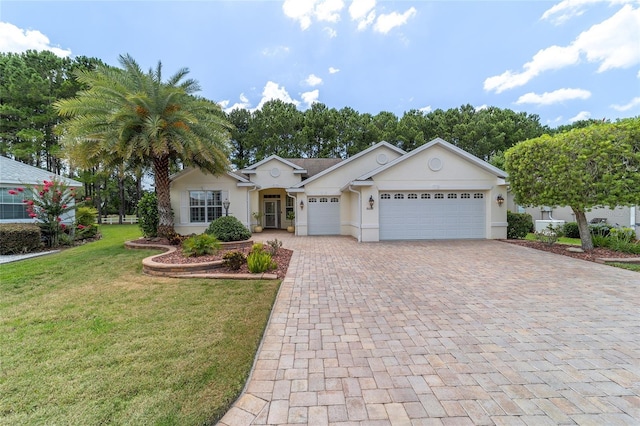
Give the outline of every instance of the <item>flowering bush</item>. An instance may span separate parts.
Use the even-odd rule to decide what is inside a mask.
[[[31,188],[31,197],[25,193],[24,203],[29,217],[37,220],[43,236],[45,237],[47,246],[52,247],[56,247],[59,243],[60,235],[65,232],[62,222],[62,216],[66,213],[74,209],[74,205],[75,193],[74,188],[69,188],[60,181],[54,179],[43,181],[43,185],[37,185]],[[9,194],[16,195],[25,191],[23,188],[16,188],[13,190],[8,190]]]

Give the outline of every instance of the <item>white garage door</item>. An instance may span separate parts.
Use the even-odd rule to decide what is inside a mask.
[[[340,203],[338,197],[310,197],[307,204],[308,208],[308,235],[340,235]]]
[[[443,191],[439,192],[385,192],[380,194],[380,240],[456,239],[482,239],[486,237],[485,206],[485,197],[483,192]]]

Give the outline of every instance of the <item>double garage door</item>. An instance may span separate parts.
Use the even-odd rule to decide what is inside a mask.
[[[380,240],[456,239],[481,239],[486,238],[485,195],[481,192],[447,191],[432,192],[381,192],[379,205],[380,231]]]

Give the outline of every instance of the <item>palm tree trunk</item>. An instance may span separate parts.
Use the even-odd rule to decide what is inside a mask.
[[[169,166],[169,157],[166,155],[154,158],[154,173],[155,187],[158,200],[158,215],[159,219],[158,226],[158,237],[172,237],[175,233],[171,208],[170,195]]]

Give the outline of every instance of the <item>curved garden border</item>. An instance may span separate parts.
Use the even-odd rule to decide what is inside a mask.
[[[277,275],[268,273],[253,274],[249,273],[222,273],[214,272],[215,270],[223,267],[223,261],[221,260],[198,263],[180,264],[168,264],[155,261],[154,259],[177,250],[175,246],[161,244],[137,243],[134,241],[127,241],[124,246],[128,249],[157,249],[164,250],[164,252],[144,258],[142,262],[144,273],[149,275],[176,278],[195,278],[228,279],[264,280],[271,279],[278,279]],[[250,247],[254,244],[252,240],[239,242],[222,243],[223,248],[230,250]]]

